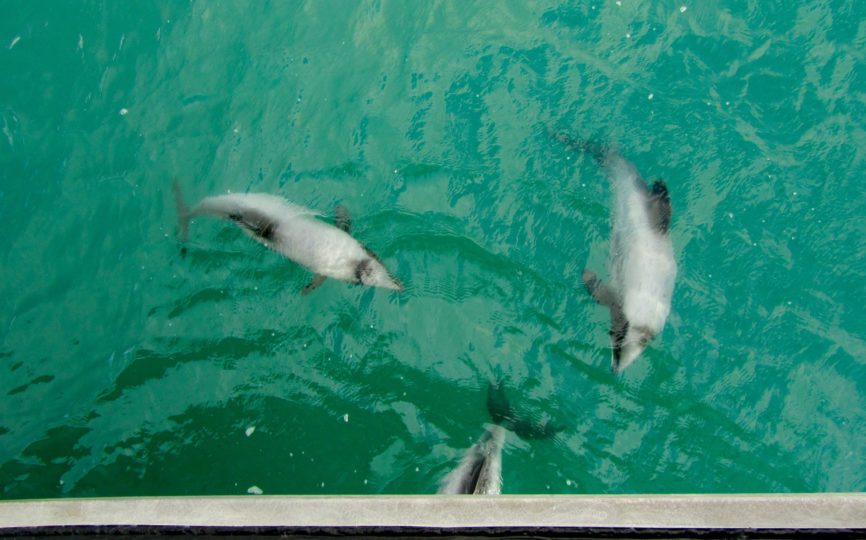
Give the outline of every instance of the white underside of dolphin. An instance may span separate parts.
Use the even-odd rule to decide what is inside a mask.
[[[250,237],[314,272],[316,276],[303,292],[308,292],[316,287],[328,277],[344,281],[395,290],[402,290],[402,286],[392,278],[377,257],[348,233],[348,215],[338,216],[338,227],[320,220],[319,213],[276,196],[261,193],[229,194],[204,198],[191,209],[187,209],[180,194],[179,186],[175,182],[175,192],[181,225],[181,238],[186,239],[189,219],[199,215],[208,214],[233,221]]]

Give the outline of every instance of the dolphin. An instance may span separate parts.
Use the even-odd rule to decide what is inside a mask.
[[[345,207],[337,206],[337,227],[317,219],[321,214],[273,195],[256,193],[218,195],[204,198],[190,210],[184,202],[178,182],[174,181],[173,187],[180,224],[180,239],[186,241],[190,219],[199,215],[208,214],[233,221],[250,237],[297,263],[313,271],[315,275],[310,283],[305,286],[301,293],[307,294],[319,286],[329,277],[348,282],[399,291],[403,291],[403,286],[389,274],[379,258],[349,234],[351,223]]]
[[[476,443],[466,451],[458,466],[441,479],[438,494],[449,494],[497,495],[501,493],[502,479],[502,454],[506,433],[510,431],[525,439],[538,439],[549,438],[563,429],[548,421],[537,423],[516,416],[507,399],[501,382],[489,384],[487,399],[488,412],[495,423],[487,425]]]
[[[655,180],[650,187],[634,166],[616,151],[593,143],[569,141],[571,145],[589,153],[602,165],[614,192],[609,260],[610,284],[603,283],[590,269],[584,269],[582,279],[584,287],[596,302],[609,308],[611,320],[609,333],[612,345],[612,369],[615,374],[623,371],[640,355],[654,337],[660,333],[670,312],[677,267],[669,234],[672,209],[667,187],[661,179]]]
[[[459,465],[440,480],[439,494],[464,494],[487,495],[499,495],[501,491],[502,452],[506,431],[501,425],[486,425],[485,430],[477,442],[466,451]]]

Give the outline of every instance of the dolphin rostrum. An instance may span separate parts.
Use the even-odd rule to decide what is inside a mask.
[[[344,207],[337,206],[337,227],[317,219],[318,213],[275,196],[262,193],[230,194],[207,197],[190,209],[185,205],[177,180],[173,186],[180,223],[180,238],[185,241],[187,237],[189,220],[197,215],[208,214],[233,221],[250,237],[314,272],[315,276],[302,292],[306,294],[318,287],[328,277],[352,283],[401,291],[403,286],[392,278],[378,257],[349,234],[350,226],[349,216]]]

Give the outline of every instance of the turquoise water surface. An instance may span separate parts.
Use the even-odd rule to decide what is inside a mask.
[[[530,418],[564,427],[552,438],[526,441],[510,433],[503,453],[503,493],[801,492],[866,490],[866,198],[866,3],[845,1],[563,2],[258,1],[126,2],[1,0],[0,34],[0,498],[212,494],[269,494],[432,493],[490,420],[485,405],[489,381],[500,380],[514,408]],[[665,178],[674,204],[671,235],[679,270],[668,324],[639,360],[618,377],[611,373],[607,314],[579,285],[585,265],[606,275],[612,201],[609,185],[596,164],[556,141],[553,131],[615,145],[648,178]],[[312,273],[249,240],[235,225],[207,217],[193,221],[186,256],[181,255],[171,181],[176,177],[191,201],[228,191],[273,193],[331,216],[337,203],[350,209],[354,233],[407,286],[403,294],[329,280],[309,296],[298,294]]]

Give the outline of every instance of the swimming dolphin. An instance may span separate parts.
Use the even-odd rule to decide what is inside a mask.
[[[609,308],[611,318],[610,335],[612,346],[612,371],[619,373],[631,364],[662,329],[670,312],[677,267],[669,234],[672,209],[667,187],[662,180],[656,180],[650,188],[633,165],[614,150],[591,143],[576,141],[560,136],[569,145],[590,153],[603,167],[614,191],[614,202],[609,260],[610,284],[605,284],[590,270],[584,269],[582,279],[585,288],[597,302]]]
[[[504,443],[506,430],[501,426],[493,424],[486,427],[484,432],[476,443],[466,451],[459,465],[440,481],[439,494],[458,494],[497,495],[501,493],[501,486],[502,450]]]
[[[525,418],[517,418],[507,399],[502,382],[488,386],[487,405],[488,411],[495,424],[487,425],[476,443],[466,451],[459,465],[440,481],[439,494],[460,494],[497,495],[501,493],[502,451],[507,430],[525,439],[539,439],[551,437],[563,429],[548,421],[537,423]]]
[[[315,218],[321,214],[272,195],[257,193],[220,195],[204,198],[190,210],[183,200],[179,185],[176,180],[173,186],[180,223],[180,236],[183,241],[187,239],[189,219],[198,215],[209,214],[233,221],[250,237],[314,272],[315,276],[301,293],[307,294],[319,286],[329,277],[352,283],[400,291],[404,288],[389,274],[377,256],[362,245],[349,234],[350,226],[349,216],[344,207],[337,206],[337,227]]]

